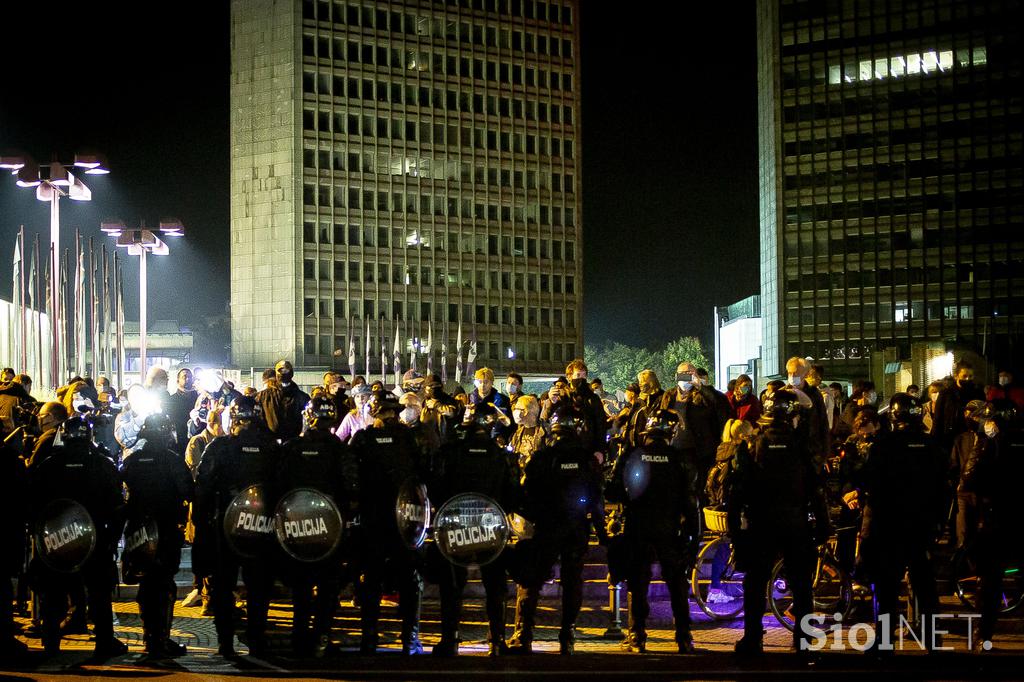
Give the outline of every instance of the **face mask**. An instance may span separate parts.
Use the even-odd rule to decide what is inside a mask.
[[[989,421],[984,424],[983,428],[984,432],[987,437],[992,438],[996,437],[999,431],[997,426],[993,421]]]
[[[521,422],[524,414],[523,410],[517,410],[512,411],[513,420],[518,423]]]
[[[417,422],[419,418],[419,410],[412,407],[407,407],[402,410],[399,416],[400,420],[407,425],[411,425]]]
[[[872,391],[867,394],[868,405],[874,405],[877,401],[878,397],[877,392]]]
[[[741,395],[746,395],[750,394],[751,390],[751,385],[747,384],[743,384],[738,387],[738,393]]]
[[[577,390],[584,384],[586,380],[582,378],[576,378],[571,380],[571,384],[573,389]]]
[[[483,381],[476,378],[473,382],[474,387],[479,390],[480,389],[481,389],[483,385]]]
[[[691,390],[694,386],[694,382],[683,381],[679,381],[677,384],[680,390],[685,393]]]
[[[1009,376],[1000,376],[998,379],[998,384],[1001,386],[1007,386],[1010,384],[1010,380]]]
[[[514,384],[509,384],[507,387],[507,391],[509,395],[514,395],[518,393],[519,389],[518,385]]]
[[[290,385],[293,374],[290,372],[278,372],[278,377],[283,387]]]
[[[800,377],[793,375],[788,375],[788,385],[795,387],[800,385],[801,381]]]
[[[974,383],[972,379],[965,379],[957,382],[958,386],[962,388],[968,388],[972,387]]]

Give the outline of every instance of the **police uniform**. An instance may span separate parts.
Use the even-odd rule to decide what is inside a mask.
[[[80,570],[70,574],[58,572],[46,566],[37,555],[30,569],[41,602],[43,646],[47,653],[54,654],[59,650],[61,622],[66,613],[68,594],[83,584],[88,594],[88,604],[96,641],[94,654],[99,659],[125,652],[126,647],[114,638],[111,594],[117,574],[114,558],[115,547],[122,529],[121,516],[123,500],[118,473],[113,463],[101,455],[90,442],[69,442],[53,447],[52,455],[30,469],[30,501],[32,515],[37,523],[44,521],[41,516],[51,502],[62,499],[72,500],[83,506],[91,516],[96,532],[95,548]]]
[[[273,565],[277,554],[268,548],[267,556],[251,559],[239,557],[229,547],[224,536],[223,516],[237,494],[253,485],[266,486],[277,471],[278,448],[256,423],[238,433],[214,439],[205,450],[196,474],[196,497],[193,517],[196,527],[196,543],[205,543],[213,563],[203,571],[211,577],[211,602],[220,651],[225,655],[233,655],[234,617],[234,593],[240,567],[247,592],[246,627],[250,652],[259,654],[266,649],[265,634],[270,590],[273,580]],[[269,511],[274,508],[268,499]],[[245,398],[239,398],[235,407]]]
[[[184,653],[183,648],[169,641],[176,591],[175,576],[179,570],[184,525],[187,519],[187,503],[193,499],[194,485],[190,470],[180,456],[165,446],[168,439],[148,437],[142,449],[131,453],[122,464],[122,479],[128,492],[127,515],[130,529],[142,535],[148,531],[138,523],[148,518],[155,522],[158,539],[154,556],[142,566],[134,566],[141,574],[137,596],[147,652],[152,655]],[[126,546],[144,542],[146,538],[126,537]],[[155,416],[149,417],[142,433],[145,438],[149,432],[149,423]],[[175,428],[167,421],[168,430]]]
[[[561,654],[572,654],[574,644],[574,625],[582,604],[582,572],[591,524],[600,534],[604,532],[603,519],[602,476],[600,466],[590,449],[584,446],[578,434],[565,424],[556,424],[547,445],[535,453],[526,467],[523,478],[522,515],[534,524],[535,531],[533,539],[521,541],[517,550],[519,568],[516,611],[516,631],[510,644],[520,653],[529,653],[532,644],[534,620],[541,587],[548,578],[555,563],[560,560],[560,579],[562,587],[562,609],[559,639]]]
[[[350,518],[357,505],[358,487],[358,465],[349,448],[329,431],[310,428],[300,437],[290,440],[282,448],[282,454],[275,483],[282,495],[298,488],[308,488],[319,491],[333,500],[344,518]],[[336,550],[332,555],[319,561],[306,563],[290,558],[284,562],[284,574],[291,588],[294,612],[293,618],[292,645],[297,653],[305,654],[324,651],[338,603],[338,596],[342,586],[342,563],[344,555]],[[314,625],[310,630],[311,617]]]
[[[862,521],[859,567],[874,586],[878,614],[890,614],[889,627],[893,628],[898,617],[899,593],[904,575],[909,571],[910,582],[926,627],[930,625],[928,616],[938,609],[938,593],[930,553],[946,515],[946,458],[934,440],[924,433],[920,417],[903,418],[907,408],[903,399],[914,400],[905,394],[895,394],[890,403],[890,415],[895,429],[876,443],[863,469],[864,512]],[[926,632],[927,644],[931,644],[931,634]]]
[[[643,447],[617,460],[608,491],[609,500],[624,503],[623,527],[629,560],[626,575],[630,597],[629,632],[627,646],[633,651],[644,652],[647,637],[645,625],[649,613],[648,590],[651,579],[651,562],[656,559],[660,563],[662,577],[668,587],[675,624],[675,638],[681,652],[689,653],[692,649],[688,600],[688,572],[691,568],[698,538],[696,483],[696,472],[692,457],[666,443],[669,433],[662,439],[647,437]]]
[[[378,627],[383,586],[386,579],[398,589],[403,653],[414,654],[423,651],[419,641],[420,603],[423,583],[417,568],[418,558],[415,552],[403,543],[398,528],[395,510],[400,487],[406,482],[422,480],[416,445],[408,429],[396,420],[374,425],[361,430],[352,437],[351,446],[357,458],[359,470],[360,530],[357,549],[362,576],[360,597],[363,653],[375,653],[379,639]]]
[[[489,427],[470,423],[463,439],[451,442],[440,451],[437,475],[430,488],[430,497],[439,504],[461,493],[475,493],[485,495],[496,501],[502,509],[508,511],[516,508],[518,493],[517,470],[510,453],[502,449],[490,438]],[[453,655],[458,653],[458,628],[461,616],[463,591],[467,581],[467,569],[444,561],[438,574],[441,602],[441,641],[433,651],[439,655]],[[486,593],[485,607],[489,625],[490,655],[499,655],[505,651],[505,605],[507,585],[505,562],[500,558],[479,568]]]
[[[774,403],[767,403],[761,429],[746,451],[737,451],[736,483],[731,487],[728,503],[730,530],[738,565],[746,570],[743,582],[744,604],[744,635],[735,648],[739,654],[755,654],[762,650],[765,595],[773,566],[781,553],[793,598],[792,615],[797,624],[812,608],[812,575],[816,552],[816,542],[828,527],[827,508],[823,506],[824,493],[805,440],[798,436],[791,421],[797,416],[797,398],[792,392],[779,390],[773,397]],[[798,626],[794,634],[794,645],[798,650],[803,634]],[[811,523],[812,512],[817,525]]]

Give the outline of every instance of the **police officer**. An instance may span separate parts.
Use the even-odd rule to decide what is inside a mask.
[[[127,652],[127,647],[114,637],[111,594],[116,573],[114,555],[116,543],[121,533],[123,500],[118,472],[111,461],[97,452],[92,440],[92,427],[86,418],[75,416],[63,422],[59,428],[51,456],[40,462],[30,472],[30,486],[31,514],[37,524],[46,523],[45,515],[53,502],[60,500],[72,500],[85,508],[92,520],[96,545],[80,569],[70,574],[58,572],[44,563],[39,556],[34,559],[30,570],[40,595],[42,619],[42,639],[45,652],[49,655],[58,654],[60,644],[60,624],[67,610],[68,593],[84,585],[88,595],[88,607],[94,626],[95,641],[93,660],[101,661]],[[46,550],[37,545],[37,554]]]
[[[141,574],[137,596],[147,656],[155,659],[185,655],[186,647],[170,639],[176,588],[174,577],[178,571],[183,541],[183,528],[187,518],[187,505],[193,498],[194,487],[191,472],[181,457],[168,446],[174,440],[176,427],[167,415],[157,413],[147,417],[139,436],[146,441],[143,448],[130,454],[122,464],[122,478],[128,493],[127,507],[128,529],[126,536],[126,551],[130,559],[132,544],[144,544],[148,531],[145,521],[153,521],[157,534],[155,554],[134,567]]]
[[[234,657],[234,594],[240,566],[247,593],[246,630],[250,655],[266,654],[267,646],[265,634],[270,590],[273,578],[271,566],[273,556],[264,556],[253,559],[240,557],[228,547],[224,534],[223,517],[235,495],[254,485],[266,486],[278,470],[278,449],[262,427],[260,412],[253,398],[242,396],[233,401],[230,408],[230,435],[214,440],[205,450],[196,474],[196,497],[193,517],[196,527],[196,542],[212,547],[213,565],[205,569],[211,577],[211,600],[218,639],[218,652],[225,657]],[[273,506],[266,500],[267,507],[272,510]]]
[[[960,488],[975,495],[978,511],[976,538],[972,549],[980,577],[980,621],[971,643],[977,652],[986,651],[986,642],[991,642],[1001,606],[1002,586],[1007,564],[1021,559],[1020,543],[1011,539],[1018,536],[1024,520],[1019,499],[1019,486],[1024,477],[1024,437],[1020,417],[1010,402],[1004,400],[999,411],[990,403],[991,410],[982,418],[982,431],[961,475]]]
[[[607,493],[609,500],[624,503],[623,526],[630,559],[626,575],[630,596],[629,631],[623,648],[641,654],[646,650],[646,621],[649,614],[648,589],[651,579],[651,561],[656,558],[660,563],[662,576],[668,587],[675,624],[675,639],[680,653],[694,653],[688,605],[688,572],[691,568],[699,539],[696,484],[697,474],[692,456],[668,444],[678,426],[679,416],[672,410],[660,409],[648,419],[643,435],[643,447],[617,460]]]
[[[812,578],[816,541],[827,539],[827,509],[823,506],[824,494],[806,441],[799,437],[798,427],[802,412],[796,392],[780,388],[766,399],[759,432],[753,439],[748,449],[738,451],[734,483],[728,493],[729,522],[737,563],[746,570],[743,582],[744,604],[744,636],[737,642],[735,650],[740,655],[756,655],[762,652],[765,594],[773,565],[781,553],[793,597],[793,617],[798,625],[794,633],[794,646],[800,652],[799,644],[805,637],[799,624],[812,607]]]
[[[332,500],[346,519],[352,519],[358,500],[358,465],[348,446],[330,432],[338,420],[337,406],[331,395],[323,394],[309,401],[304,411],[306,430],[300,437],[288,441],[283,447],[276,483],[282,495],[298,488],[308,488],[318,491]],[[323,656],[329,645],[330,629],[337,607],[342,577],[342,554],[336,550],[327,558],[308,563],[289,558],[285,563],[285,576],[291,588],[294,608],[292,635],[292,647],[296,654]]]
[[[932,643],[930,616],[937,611],[938,595],[935,577],[929,553],[944,522],[947,510],[946,461],[937,443],[924,432],[922,407],[918,400],[904,393],[897,393],[890,399],[889,410],[892,432],[880,438],[863,468],[863,483],[857,497],[864,509],[861,530],[860,559],[865,576],[873,583],[879,618],[886,616],[890,635],[898,617],[899,593],[904,574],[909,570],[910,581],[922,618],[922,640],[930,647]]]
[[[358,553],[362,574],[360,599],[362,635],[361,650],[364,654],[376,654],[379,637],[380,605],[386,569],[398,590],[402,651],[406,656],[423,653],[419,638],[420,603],[423,583],[417,568],[418,558],[414,551],[403,543],[398,527],[395,510],[400,489],[408,481],[420,481],[423,477],[417,455],[418,449],[408,428],[399,422],[400,404],[384,395],[372,403],[371,413],[374,420],[372,425],[357,432],[350,442],[359,465],[360,511],[361,522]]]
[[[527,465],[523,477],[522,516],[534,524],[534,538],[520,543],[515,633],[510,644],[515,653],[531,654],[535,615],[541,587],[548,578],[555,563],[560,559],[562,594],[561,628],[559,634],[560,654],[571,655],[574,650],[574,627],[582,602],[582,572],[591,524],[603,538],[604,529],[601,467],[591,450],[585,446],[581,436],[586,427],[583,416],[569,407],[563,406],[552,414],[550,435],[546,446],[536,452]]]
[[[500,448],[490,436],[496,418],[495,409],[488,404],[481,403],[469,408],[462,428],[464,437],[446,445],[440,453],[438,471],[430,489],[430,497],[440,504],[460,493],[476,493],[490,497],[504,510],[513,510],[518,501],[518,479],[516,466],[510,453]],[[441,606],[441,639],[432,652],[440,657],[458,655],[459,639],[458,630],[462,607],[462,596],[467,580],[466,568],[444,562],[439,571]],[[505,602],[507,586],[505,564],[500,558],[479,568],[486,593],[486,610],[489,626],[489,656],[499,656],[508,652],[505,640]]]

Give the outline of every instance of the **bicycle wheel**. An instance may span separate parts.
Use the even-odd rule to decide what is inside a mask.
[[[743,573],[736,569],[730,541],[727,536],[721,536],[704,545],[696,559],[691,578],[691,587],[695,602],[707,616],[714,620],[728,620],[737,618],[743,611]]]
[[[845,620],[852,610],[852,582],[850,578],[831,557],[825,556],[817,562],[812,584],[813,599],[812,606],[812,614],[818,617],[819,628],[827,629],[836,622],[836,613]],[[783,562],[779,561],[774,567],[768,587],[768,598],[772,613],[780,623],[790,631],[794,631],[795,623],[792,612],[793,601]]]
[[[976,563],[971,556],[969,552],[961,549],[954,555],[953,564],[954,590],[957,597],[964,605],[976,610],[980,608],[979,592],[980,586],[979,574]],[[1024,599],[1024,587],[1019,564],[1014,563],[1004,569],[1002,589],[1000,596],[1000,613],[1005,614],[1012,612],[1019,608]]]

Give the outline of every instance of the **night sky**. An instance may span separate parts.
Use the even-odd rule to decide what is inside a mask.
[[[610,340],[643,345],[660,344],[684,334],[712,338],[712,309],[758,292],[755,31],[753,6],[718,3],[700,10],[692,3],[624,4],[587,0],[581,13],[585,331],[587,344]],[[150,259],[150,319],[173,319],[200,326],[204,318],[226,314],[229,286],[229,3],[203,0],[165,5],[158,17],[139,17],[136,3],[63,3],[17,22],[6,8],[4,46],[5,66],[0,72],[0,150],[21,149],[45,163],[53,151],[66,161],[77,151],[96,150],[108,156],[111,176],[84,176],[94,201],[61,203],[62,246],[72,246],[75,226],[98,243],[111,241],[98,230],[100,221],[117,215],[130,226],[174,215],[186,225],[186,238],[171,242],[172,257]],[[9,297],[11,258],[18,225],[47,244],[49,219],[47,207],[5,175],[0,180],[0,296]],[[137,319],[137,258],[126,263],[125,293],[128,319]]]

